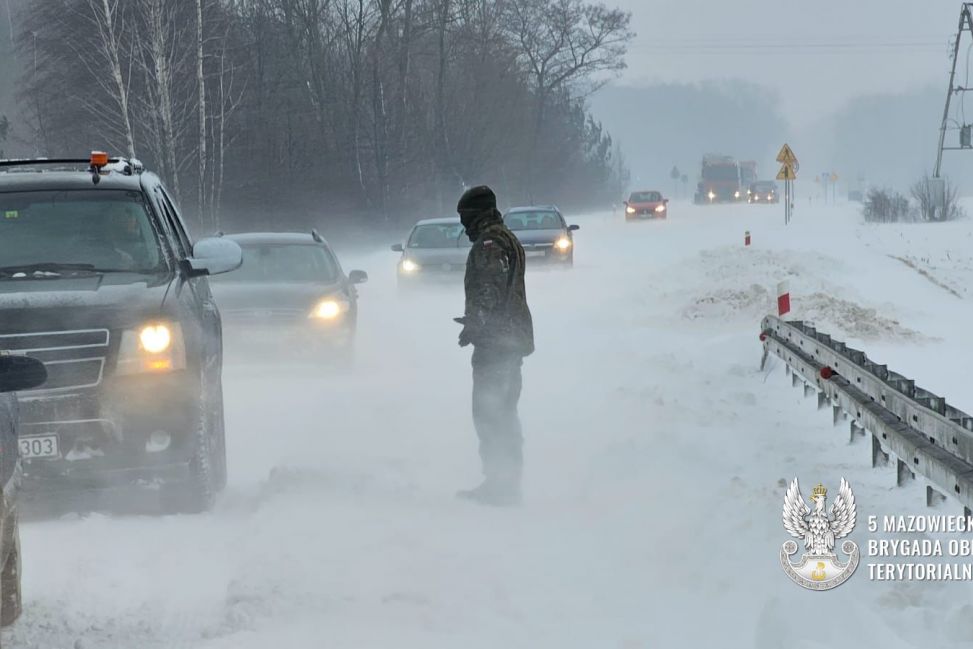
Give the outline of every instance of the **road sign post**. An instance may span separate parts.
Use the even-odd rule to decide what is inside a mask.
[[[780,170],[776,176],[777,180],[783,180],[785,184],[785,224],[789,224],[791,219],[793,203],[793,191],[792,182],[796,179],[798,171],[800,167],[798,159],[788,144],[785,143],[780,150],[776,159],[782,165]]]

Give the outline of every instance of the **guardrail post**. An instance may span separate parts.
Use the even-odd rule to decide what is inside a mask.
[[[825,408],[829,402],[829,398],[826,392],[822,391],[818,393],[818,400],[817,405],[819,411]]]
[[[857,424],[856,421],[852,420],[849,427],[850,429],[850,439],[849,443],[854,443],[856,435],[864,437],[865,433],[865,429]]]
[[[928,507],[934,507],[946,501],[946,496],[937,491],[931,486],[927,485],[926,490],[926,503]]]
[[[797,372],[793,372],[791,375],[792,383],[792,387],[796,387],[798,384],[800,380],[800,376]]]
[[[885,452],[882,448],[878,438],[875,434],[872,434],[872,467],[874,468],[878,466],[887,466],[889,462],[889,454]]]
[[[915,477],[908,465],[900,459],[897,459],[897,486],[903,486],[908,480],[912,480]]]
[[[806,382],[804,385],[804,398],[808,397],[815,392],[815,388]]]
[[[842,411],[840,406],[835,405],[832,407],[833,411],[833,424],[836,428],[841,418]]]

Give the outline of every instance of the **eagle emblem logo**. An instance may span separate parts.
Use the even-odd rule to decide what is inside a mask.
[[[836,541],[848,536],[855,528],[857,513],[853,492],[845,478],[841,479],[837,495],[831,505],[830,512],[826,511],[827,489],[820,483],[811,490],[812,509],[805,501],[801,493],[797,478],[793,479],[785,495],[783,509],[783,526],[790,535],[803,541],[806,551],[795,564],[790,558],[798,552],[798,543],[793,540],[786,541],[781,548],[780,558],[781,566],[790,579],[802,587],[813,590],[829,590],[845,582],[855,572],[860,560],[859,547],[850,539],[842,542],[841,549],[848,558],[842,563],[835,551]]]

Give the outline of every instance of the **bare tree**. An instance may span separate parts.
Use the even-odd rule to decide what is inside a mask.
[[[109,117],[105,122],[108,129],[120,133],[124,140],[125,151],[130,158],[136,156],[136,143],[130,105],[130,89],[132,81],[133,45],[132,33],[133,23],[130,6],[122,4],[121,0],[87,0],[83,5],[79,5],[75,14],[83,23],[92,27],[92,38],[69,41],[79,60],[83,63],[96,87],[101,91],[100,95],[87,95],[81,101],[94,118],[101,119],[108,113]]]
[[[508,4],[507,25],[517,42],[536,96],[533,150],[537,148],[544,127],[547,109],[553,92],[582,80],[596,86],[604,81],[595,80],[594,75],[619,71],[625,68],[624,58],[628,42],[634,35],[629,28],[631,13],[597,4],[585,4],[580,0],[510,0]]]
[[[957,187],[946,179],[934,179],[926,174],[911,186],[910,192],[916,203],[920,219],[926,221],[939,221],[954,220],[963,216],[964,212],[957,199]]]
[[[179,148],[179,142],[189,124],[190,100],[177,86],[181,78],[185,81],[184,67],[187,60],[187,48],[183,47],[187,40],[188,26],[178,10],[178,0],[137,0],[141,18],[141,46],[138,53],[147,90],[143,108],[148,117],[152,139],[152,147],[161,166],[163,176],[168,179],[177,200],[181,199],[180,172],[188,157]]]

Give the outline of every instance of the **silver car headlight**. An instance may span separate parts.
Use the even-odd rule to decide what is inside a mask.
[[[349,310],[350,304],[347,300],[340,298],[332,297],[328,297],[317,302],[309,314],[308,318],[319,320],[336,320]]]
[[[406,274],[412,274],[417,272],[421,269],[420,265],[410,259],[405,259],[400,263],[399,267],[401,271]]]

